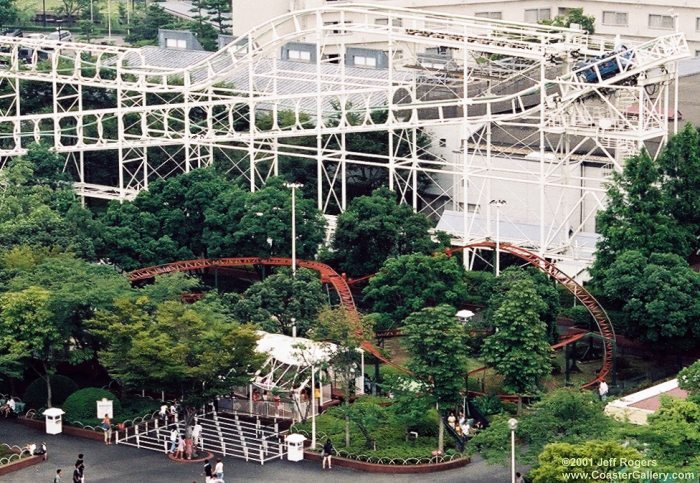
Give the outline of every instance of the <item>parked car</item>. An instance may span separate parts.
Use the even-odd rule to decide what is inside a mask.
[[[587,61],[581,62],[576,65],[576,70],[579,71],[577,75],[580,80],[587,83],[595,83],[615,76],[623,69],[631,63],[634,53],[623,46],[620,50],[603,54]]]
[[[21,29],[5,29],[2,34],[3,36],[14,37],[23,37],[23,33]]]
[[[47,35],[47,40],[52,40],[64,42],[68,42],[72,40],[72,33],[67,30],[58,30]]]

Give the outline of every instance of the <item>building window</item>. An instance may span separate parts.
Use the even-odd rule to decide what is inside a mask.
[[[377,18],[374,23],[377,25],[388,25],[390,19],[386,18]],[[402,25],[402,19],[400,18],[393,18],[392,21],[392,26],[397,27],[401,27]]]
[[[700,17],[697,17],[696,20],[696,31],[700,32]]]
[[[376,67],[376,58],[372,57],[363,56],[355,55],[357,56],[353,56],[353,63],[355,66]]]
[[[551,19],[551,9],[547,8],[541,8],[537,9],[525,9],[525,22],[530,23],[537,23],[543,20],[547,20]]]
[[[696,50],[695,53],[695,57],[700,57],[700,50]]]
[[[337,21],[332,21],[330,22],[324,22],[324,26],[327,27],[333,27],[330,29],[330,33],[337,35],[342,34],[346,34],[347,32],[344,27],[345,27],[352,22],[345,21],[342,25],[341,27],[341,22]],[[332,26],[338,26],[336,27],[332,28],[334,27]]]
[[[624,12],[604,11],[602,21],[603,25],[610,26],[628,26],[628,13]]]
[[[447,146],[447,142],[446,138],[440,138],[439,141],[439,147],[445,148]]]
[[[307,51],[296,50],[290,49],[288,52],[288,56],[289,60],[310,61],[311,59],[311,52]]]
[[[186,40],[182,39],[166,38],[165,41],[165,47],[168,48],[186,49],[187,45]]]
[[[667,15],[656,15],[650,14],[648,24],[649,28],[655,29],[672,30],[674,29],[674,20],[673,16]]]
[[[475,13],[475,16],[479,18],[493,19],[497,20],[501,20],[502,18],[502,12],[492,11],[494,12],[479,12]]]

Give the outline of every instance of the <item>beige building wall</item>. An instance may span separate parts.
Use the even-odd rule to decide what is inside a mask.
[[[509,21],[533,23],[542,18],[549,18],[565,13],[568,9],[583,7],[585,14],[596,17],[596,33],[607,35],[620,34],[624,37],[639,40],[661,36],[673,32],[676,14],[678,18],[678,28],[686,34],[692,54],[700,55],[700,0],[588,0],[584,2],[579,0],[375,0],[371,2],[348,0],[233,0],[233,33],[239,35],[264,22],[282,14],[292,11],[323,6],[359,3],[372,3],[373,5],[425,9],[471,16],[485,16]]]

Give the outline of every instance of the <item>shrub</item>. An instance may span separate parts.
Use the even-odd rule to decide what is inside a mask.
[[[500,399],[496,396],[478,396],[472,401],[481,414],[485,416],[490,415],[497,414],[503,411],[503,405]]]
[[[423,416],[407,426],[407,431],[414,431],[423,436],[437,436],[439,428],[439,417],[436,409],[432,409]]]
[[[78,386],[71,378],[61,375],[52,375],[50,378],[52,393],[52,405],[59,406],[72,394],[78,390]],[[30,383],[25,391],[22,399],[28,406],[37,409],[47,406],[47,391],[45,379],[39,378]]]
[[[115,418],[119,417],[122,411],[121,404],[119,400],[110,392],[106,390],[98,388],[85,388],[77,391],[67,398],[63,406],[65,413],[65,420],[68,422],[78,421],[85,425],[97,425],[101,419],[96,417],[96,401],[106,398],[113,400],[113,414]]]

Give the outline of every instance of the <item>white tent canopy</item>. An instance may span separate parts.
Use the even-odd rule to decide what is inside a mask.
[[[336,345],[331,343],[321,343],[313,341],[309,339],[298,337],[295,338],[281,334],[276,334],[258,331],[260,338],[257,345],[257,351],[266,354],[280,363],[293,366],[306,367],[326,362],[330,359],[331,355],[336,351]]]

